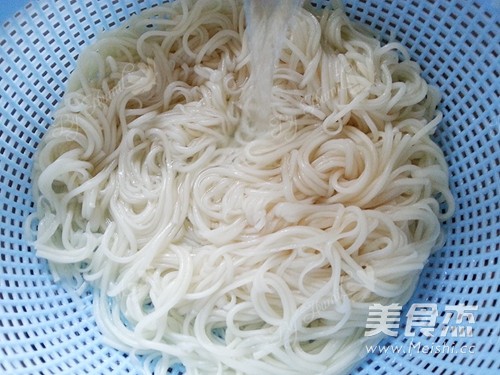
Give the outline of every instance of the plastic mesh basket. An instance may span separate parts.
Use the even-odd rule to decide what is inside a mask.
[[[424,69],[425,78],[439,87],[443,97],[441,108],[445,117],[435,136],[450,164],[451,186],[457,205],[456,213],[445,225],[447,241],[443,249],[433,255],[423,272],[415,295],[403,310],[398,336],[384,340],[380,351],[368,355],[353,372],[359,374],[499,374],[500,358],[499,248],[500,228],[500,201],[499,61],[500,29],[499,24],[500,2],[448,1],[389,1],[368,0],[364,2],[345,2],[348,15],[380,33],[382,40],[400,40]],[[23,238],[23,221],[33,209],[30,187],[30,173],[35,149],[51,121],[51,113],[63,94],[64,86],[79,53],[101,31],[115,26],[135,13],[161,2],[156,0],[134,1],[84,1],[62,0],[58,1],[33,1],[3,25],[0,37],[0,198],[1,202],[0,243],[1,268],[0,281],[0,373],[11,374],[141,374],[146,362],[108,347],[97,329],[92,312],[91,295],[76,296],[53,282],[45,261],[38,259]],[[405,330],[405,316],[412,303],[428,303],[437,305],[438,317],[433,337],[427,337],[418,331],[413,338]],[[472,331],[465,335],[460,330],[444,332],[448,311],[460,304],[477,308],[466,322]],[[172,373],[180,373],[181,366],[173,366]]]

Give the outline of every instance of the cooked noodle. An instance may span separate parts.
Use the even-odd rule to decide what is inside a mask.
[[[440,149],[430,138],[442,116],[435,111],[439,94],[421,78],[419,68],[399,43],[383,45],[351,23],[341,9],[314,14],[302,8],[292,22],[274,76],[269,131],[250,140],[239,125],[246,108],[242,96],[249,87],[250,64],[242,3],[236,0],[204,1],[179,0],[174,4],[151,8],[118,29],[104,34],[82,54],[54,120],[40,145],[33,173],[38,226],[35,244],[38,255],[47,259],[55,278],[78,280],[93,287],[96,320],[109,345],[146,356],[144,368],[156,367],[156,375],[176,361],[181,361],[189,374],[335,374],[345,372],[365,353],[364,345],[381,337],[364,336],[368,307],[372,304],[406,303],[414,290],[419,274],[432,250],[442,244],[440,221],[449,217],[454,205],[448,186],[447,165]]]

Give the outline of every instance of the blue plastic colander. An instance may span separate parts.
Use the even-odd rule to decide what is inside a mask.
[[[457,205],[456,213],[445,225],[447,240],[444,248],[433,255],[422,273],[418,287],[412,299],[403,309],[397,336],[386,339],[360,362],[352,374],[500,374],[500,260],[500,144],[499,97],[500,1],[472,1],[368,0],[364,2],[346,1],[346,9],[351,18],[377,31],[383,41],[396,40],[402,42],[423,68],[424,77],[440,88],[443,97],[441,108],[445,116],[434,137],[444,151],[450,167],[450,183]],[[30,176],[34,152],[51,121],[51,114],[63,95],[65,83],[81,50],[95,39],[96,35],[121,23],[133,14],[162,2],[158,0],[52,1],[44,0],[31,2],[3,24],[0,33],[0,195],[1,209],[0,232],[0,374],[143,374],[147,362],[108,347],[97,327],[93,316],[91,295],[78,296],[54,283],[45,261],[37,258],[23,237],[23,221],[33,209],[30,184]],[[433,307],[437,314],[430,337],[425,336],[424,327],[410,326],[406,316],[415,303]],[[180,374],[183,367],[174,365],[171,374]]]

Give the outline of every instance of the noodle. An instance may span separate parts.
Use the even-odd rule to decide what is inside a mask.
[[[96,322],[110,345],[145,357],[144,370],[162,374],[174,361],[182,361],[188,374],[344,374],[362,357],[364,345],[382,338],[364,336],[369,305],[407,302],[414,290],[419,274],[431,252],[442,244],[440,221],[450,217],[453,207],[444,155],[430,137],[441,119],[436,91],[421,78],[418,65],[409,60],[407,51],[398,43],[383,45],[350,22],[342,9],[326,10],[316,15],[302,8],[295,16],[280,53],[270,97],[271,118],[265,132],[249,138],[249,129],[241,124],[249,105],[247,91],[258,73],[250,62],[242,3],[236,0],[201,1],[179,0],[172,4],[152,8],[130,20],[125,26],[105,34],[79,57],[79,66],[71,76],[67,92],[38,151],[33,173],[38,229],[34,244],[38,255],[48,259],[54,277],[93,287]]]

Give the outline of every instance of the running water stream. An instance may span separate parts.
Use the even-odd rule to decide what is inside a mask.
[[[247,24],[250,60],[250,68],[249,87],[244,98],[245,107],[248,113],[244,113],[245,123],[250,133],[260,134],[268,130],[272,112],[272,98],[273,76],[290,22],[302,5],[302,0],[245,0],[245,14]]]

